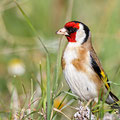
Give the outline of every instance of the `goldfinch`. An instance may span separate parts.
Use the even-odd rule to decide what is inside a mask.
[[[91,37],[91,33],[89,29],[86,25],[81,22],[77,21],[72,21],[67,23],[66,23],[64,27],[56,32],[58,33],[56,34],[61,34],[67,37],[68,43],[63,53],[62,60],[61,59],[63,73],[66,80],[73,93],[77,95],[82,101],[88,101],[92,99],[94,100],[98,99],[99,95],[101,96],[101,100],[103,99],[103,95],[104,97],[108,92],[108,95],[106,101],[107,104],[111,104],[113,109],[118,109],[120,113],[120,108],[118,104],[116,102],[120,100],[110,91],[110,84],[107,76],[103,69],[103,68],[92,46]],[[100,93],[101,90],[101,95]]]

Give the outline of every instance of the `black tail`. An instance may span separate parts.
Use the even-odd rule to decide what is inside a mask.
[[[111,92],[110,92],[106,100],[106,103],[111,105],[111,108],[116,109],[118,109],[120,115],[120,106],[116,103],[120,100]]]

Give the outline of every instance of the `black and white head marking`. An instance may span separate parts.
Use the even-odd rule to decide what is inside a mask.
[[[81,24],[80,25],[80,27],[83,27],[78,29],[83,29],[85,33],[85,35],[83,32],[83,40],[81,44],[85,43],[87,40],[89,36],[90,31],[88,27],[83,23],[78,21],[71,21],[73,22]],[[76,35],[76,37],[77,37],[77,36]]]

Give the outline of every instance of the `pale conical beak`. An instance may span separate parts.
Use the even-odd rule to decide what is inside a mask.
[[[67,32],[68,31],[64,28],[59,29],[56,33],[56,34],[69,35]]]

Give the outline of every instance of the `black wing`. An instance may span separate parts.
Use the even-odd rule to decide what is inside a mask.
[[[89,57],[91,57],[91,61],[92,67],[101,80],[104,82],[106,88],[109,89],[110,87],[110,83],[108,83],[109,81],[107,76],[104,72],[104,71],[100,69],[100,68],[92,56]]]

